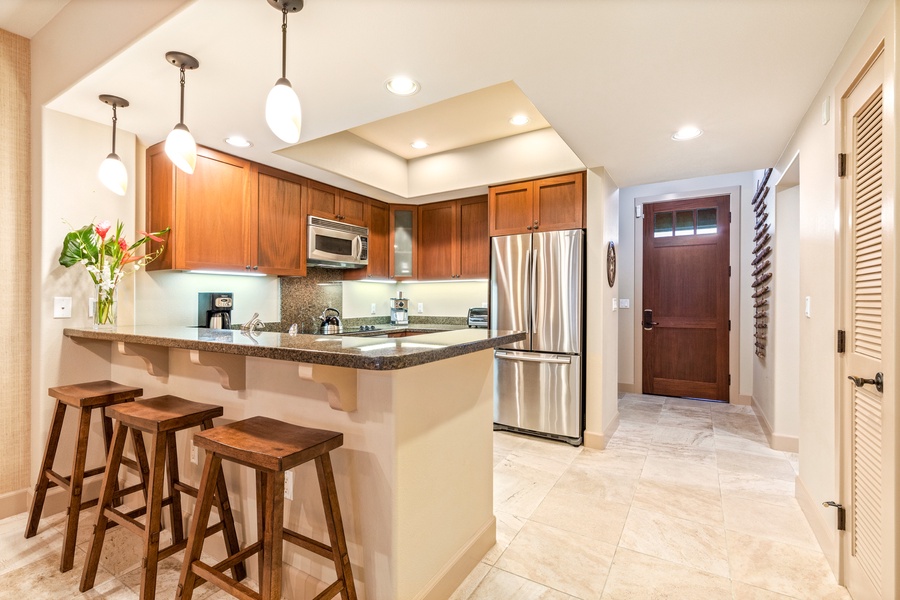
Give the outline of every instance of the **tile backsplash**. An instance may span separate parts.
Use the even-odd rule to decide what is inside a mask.
[[[308,268],[306,277],[280,277],[281,313],[281,324],[284,331],[295,322],[300,333],[315,333],[319,325],[319,317],[326,308],[335,308],[343,314],[341,272],[332,269]]]

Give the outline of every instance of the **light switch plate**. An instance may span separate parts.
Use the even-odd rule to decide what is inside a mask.
[[[806,295],[805,300],[805,316],[808,318],[812,317],[811,316],[811,297]]]
[[[614,312],[618,310],[618,302],[616,298],[613,298],[612,301],[612,311]]]
[[[294,479],[292,470],[285,470],[284,491],[284,498],[287,500],[293,500],[293,485]]]
[[[423,303],[419,302],[417,305],[417,311],[418,313],[422,313],[424,312],[424,308]]]
[[[371,303],[370,314],[375,315],[376,313],[376,303]]]
[[[54,297],[53,318],[72,318],[72,297]]]

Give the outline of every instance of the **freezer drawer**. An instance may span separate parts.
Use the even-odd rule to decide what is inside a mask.
[[[495,352],[494,379],[494,421],[497,425],[559,437],[581,439],[583,431],[583,411],[581,357],[576,355],[566,355],[498,350]]]

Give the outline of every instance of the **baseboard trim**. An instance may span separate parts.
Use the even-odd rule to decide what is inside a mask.
[[[618,386],[618,390],[619,394],[629,393],[633,393],[638,394],[642,393],[642,388],[640,385],[619,383]]]
[[[753,400],[752,396],[748,395],[739,394],[730,404],[746,406],[752,405]]]
[[[417,596],[417,600],[443,600],[450,597],[486,554],[496,544],[496,517],[492,515],[490,519],[451,559],[445,566]]]
[[[583,443],[584,447],[593,449],[602,450],[604,449],[619,426],[620,421],[618,411],[611,422],[602,433],[585,430],[583,437]]]
[[[839,533],[834,530],[834,526],[827,523],[824,518],[820,509],[821,503],[814,499],[800,477],[798,475],[795,480],[795,497],[810,526],[837,581],[840,581],[839,572],[839,550],[837,537]]]
[[[770,447],[776,450],[795,453],[799,452],[799,438],[796,436],[788,436],[774,433],[773,429],[769,423],[764,412],[754,397],[750,395],[751,401],[751,405],[757,417],[757,419],[766,436]]]
[[[28,510],[29,495],[27,489],[24,489],[0,495],[0,519],[2,519],[23,513]]]

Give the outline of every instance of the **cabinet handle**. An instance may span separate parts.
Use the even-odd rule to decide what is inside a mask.
[[[539,227],[539,225],[534,225],[534,230],[537,230]]]
[[[253,270],[257,270],[259,269],[258,265],[254,266],[253,265]]]
[[[527,228],[526,229],[530,231],[532,230],[532,226],[527,226]]]
[[[251,266],[250,265],[246,265],[245,268],[245,270],[250,270],[251,268]]]

